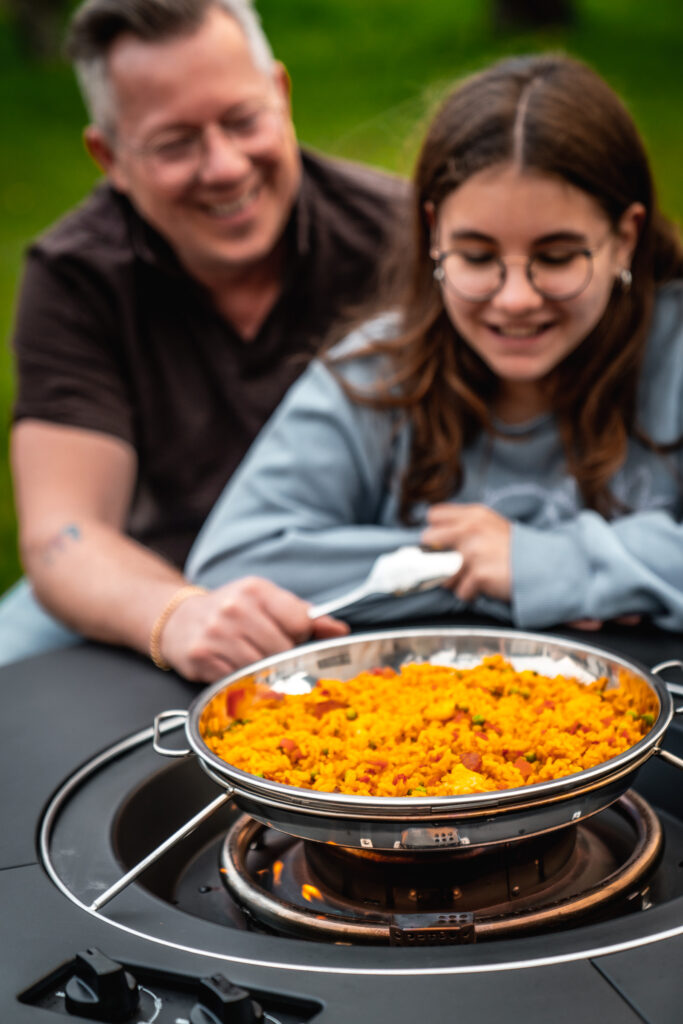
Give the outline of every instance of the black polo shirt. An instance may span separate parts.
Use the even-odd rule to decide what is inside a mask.
[[[387,241],[405,210],[406,186],[397,179],[369,169],[304,153],[301,191],[286,230],[285,288],[255,338],[246,342],[216,310],[207,292],[183,270],[168,245],[136,212],[128,201],[106,184],[99,186],[87,201],[40,238],[29,249],[14,338],[18,377],[14,419],[32,418],[99,431],[122,438],[135,448],[140,465],[128,530],[134,538],[181,565],[202,522],[262,425],[347,307],[370,295]]]

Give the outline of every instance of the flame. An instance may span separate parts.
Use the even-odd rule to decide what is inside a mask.
[[[273,880],[275,885],[279,885],[281,880],[281,876],[283,869],[283,861],[278,860],[273,863],[272,872],[273,870]]]
[[[309,903],[314,899],[322,900],[322,895],[317,887],[310,884],[303,884],[301,888],[302,895]]]

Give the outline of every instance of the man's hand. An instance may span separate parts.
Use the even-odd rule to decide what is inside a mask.
[[[126,535],[124,529],[137,474],[135,451],[121,440],[93,431],[29,420],[20,422],[12,432],[15,484],[25,566],[39,600],[51,613],[83,635],[105,643],[125,645],[147,655],[152,629],[162,609],[187,581],[179,570]],[[244,579],[204,595],[188,598],[171,613],[161,632],[161,652],[166,661],[189,680],[213,681],[243,665],[291,647],[312,636],[333,637],[348,633],[346,625],[326,617],[312,623],[307,616],[308,603],[264,580]]]
[[[452,587],[457,597],[470,604],[479,594],[508,602],[511,596],[510,537],[510,522],[486,506],[477,504],[455,504],[445,503],[432,506],[428,512],[428,526],[421,535],[421,544],[437,549],[456,549],[463,557],[463,566],[452,582]]]
[[[247,577],[203,594],[197,594],[183,601],[168,619],[161,636],[161,652],[165,660],[182,676],[196,682],[212,682],[264,657],[287,650],[312,637],[327,638],[343,636],[350,632],[347,625],[328,616],[312,621],[308,616],[308,603],[265,579]]]

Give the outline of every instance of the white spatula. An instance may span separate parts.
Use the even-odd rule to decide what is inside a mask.
[[[405,546],[377,558],[364,582],[341,596],[311,607],[308,613],[312,620],[350,606],[367,596],[388,594],[397,596],[435,588],[454,576],[462,566],[462,557],[458,551],[426,551],[416,546]]]

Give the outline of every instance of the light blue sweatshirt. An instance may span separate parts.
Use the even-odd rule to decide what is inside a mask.
[[[224,492],[199,535],[188,559],[189,578],[212,588],[245,575],[260,575],[316,603],[342,593],[363,580],[377,556],[401,545],[417,543],[426,521],[426,506],[415,507],[415,529],[398,521],[398,491],[409,448],[409,428],[397,426],[396,413],[369,409],[349,401],[329,367],[317,360],[291,389]],[[607,619],[631,612],[649,616],[664,629],[683,630],[683,449],[665,459],[630,441],[626,463],[612,481],[612,492],[633,511],[610,522],[584,507],[574,479],[568,474],[554,418],[549,414],[518,426],[499,425],[505,435],[492,438],[484,434],[464,452],[465,483],[453,502],[486,504],[511,521],[512,598],[509,604],[478,597],[472,608],[524,628],[541,628],[585,617]],[[665,444],[683,435],[683,281],[662,288],[657,299],[638,394],[638,424],[651,439]],[[462,612],[464,605],[451,592],[443,588],[421,594],[367,599],[343,617],[356,625]],[[367,393],[386,368],[382,356],[344,361],[334,370]],[[360,349],[370,338],[385,337],[394,321],[386,316],[370,323],[344,340],[336,352]]]

